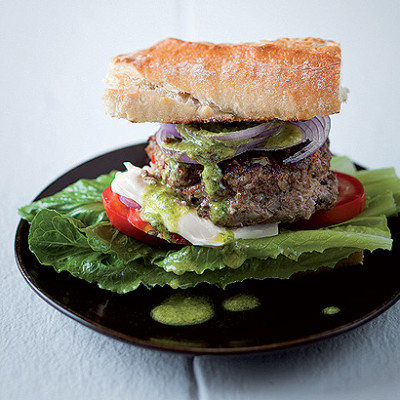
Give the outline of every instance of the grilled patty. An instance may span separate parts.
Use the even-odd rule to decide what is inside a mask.
[[[223,161],[218,164],[223,176],[220,190],[211,198],[205,190],[202,174],[203,166],[196,164],[179,163],[170,167],[164,154],[158,146],[155,139],[151,136],[146,151],[152,161],[149,168],[146,172],[147,176],[166,183],[182,196],[186,200],[197,208],[199,216],[212,219],[214,223],[228,227],[237,227],[262,223],[279,222],[287,223],[309,218],[315,211],[329,209],[335,205],[338,194],[338,182],[335,174],[329,170],[331,157],[328,141],[318,150],[308,157],[296,163],[284,163],[283,160],[295,152],[299,148],[294,148],[273,152],[249,152],[235,158]],[[216,215],[209,210],[216,204],[223,204],[226,212]]]

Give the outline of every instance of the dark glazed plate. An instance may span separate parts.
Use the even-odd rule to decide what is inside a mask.
[[[142,287],[123,296],[110,292],[71,276],[65,272],[58,274],[50,267],[40,265],[28,248],[27,240],[29,225],[21,220],[16,234],[15,249],[17,262],[23,276],[34,291],[55,308],[84,325],[104,334],[129,343],[155,349],[197,354],[224,354],[262,352],[299,345],[323,339],[343,333],[374,318],[394,304],[400,298],[400,270],[397,265],[400,255],[400,227],[399,218],[394,218],[389,222],[395,239],[393,251],[377,251],[372,254],[366,254],[364,264],[283,280],[250,281],[229,286],[225,291],[203,284],[189,290],[193,293],[211,298],[215,309],[215,316],[207,322],[199,325],[181,327],[167,326],[154,321],[150,316],[151,309],[176,292],[172,289],[156,287],[150,291]],[[144,150],[145,145],[141,144],[110,152],[87,162],[68,172],[45,189],[37,198],[48,196],[81,178],[94,178],[113,169],[122,169],[122,162],[129,160],[137,165],[143,165],[147,162]],[[223,300],[238,293],[252,294],[259,298],[261,305],[252,311],[238,312],[225,311],[222,305]],[[325,315],[322,310],[331,306],[338,307],[341,311],[333,315]]]

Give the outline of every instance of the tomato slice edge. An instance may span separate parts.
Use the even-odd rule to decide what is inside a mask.
[[[291,224],[287,224],[288,229],[316,229],[333,225],[343,222],[355,217],[363,211],[365,204],[365,192],[362,183],[356,178],[350,175],[338,171],[334,171],[339,181],[339,193],[337,201],[333,209],[316,211],[308,220],[297,221]]]
[[[122,202],[121,201],[118,194],[113,192],[110,185],[102,193],[103,204],[107,215],[111,223],[116,229],[125,234],[136,239],[152,245],[163,246],[176,244],[187,245],[192,244],[178,234],[174,233],[169,233],[174,242],[171,243],[161,238],[148,234],[149,231],[154,230],[151,224],[141,218],[139,209],[129,207]]]
[[[108,186],[102,193],[103,206],[108,217],[113,227],[124,234],[151,245],[164,245],[168,243],[167,241],[152,235],[147,234],[146,231],[139,228],[132,223],[129,218],[133,211],[137,211],[137,215],[139,213],[137,209],[130,208],[120,201],[118,194],[112,192],[111,186]],[[151,225],[141,219],[142,223],[142,226],[148,228],[146,224]]]

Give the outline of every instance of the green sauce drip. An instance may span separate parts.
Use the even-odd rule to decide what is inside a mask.
[[[339,308],[335,306],[328,306],[323,309],[322,312],[325,315],[334,315],[340,312],[341,311],[340,308]]]
[[[179,174],[178,169],[181,163],[171,158],[167,159],[167,166],[163,172],[162,177],[162,183],[165,184],[167,183],[167,177],[169,173],[173,181],[177,181],[179,178]]]
[[[202,178],[204,183],[206,192],[210,197],[214,197],[221,188],[221,181],[223,176],[221,170],[217,164],[205,164],[203,170],[202,174]]]
[[[159,305],[153,308],[151,312],[151,317],[158,322],[163,324],[177,326],[194,325],[206,322],[214,316],[214,309],[211,301],[207,297],[203,296],[185,295],[187,294],[177,293],[165,300]]]
[[[167,159],[167,163],[165,168],[162,173],[161,182],[163,185],[167,184],[168,175],[170,172],[171,171],[170,164]]]
[[[218,224],[223,224],[225,217],[229,215],[229,207],[228,205],[223,199],[219,200],[216,199],[210,202],[210,218],[213,223]]]
[[[148,188],[143,197],[141,213],[143,219],[151,224],[156,230],[160,232],[162,237],[167,240],[171,237],[169,231],[176,231],[178,219],[190,210],[185,201],[172,189],[165,185],[153,183]],[[169,226],[170,229],[166,229],[165,225]],[[163,215],[165,221],[159,216]]]
[[[238,294],[230,298],[224,300],[222,305],[226,310],[235,312],[248,311],[256,308],[261,304],[258,298],[252,295]]]

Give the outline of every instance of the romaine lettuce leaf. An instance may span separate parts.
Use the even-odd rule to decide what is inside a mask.
[[[102,204],[102,192],[106,187],[110,186],[114,178],[116,171],[113,171],[108,174],[101,175],[95,179],[81,179],[52,196],[46,197],[21,208],[18,211],[21,217],[31,223],[36,214],[41,210],[46,209],[54,210],[58,211],[64,215],[72,217],[82,222],[87,226],[96,224],[102,221],[108,221],[107,217]]]
[[[67,271],[76,277],[91,282],[95,282],[102,288],[121,293],[126,293],[135,289],[141,284],[149,288],[157,285],[161,286],[168,285],[174,288],[186,288],[195,286],[200,283],[205,282],[224,288],[229,284],[243,281],[247,279],[288,278],[295,273],[309,270],[314,271],[322,266],[333,267],[339,259],[346,258],[358,249],[352,248],[341,248],[329,249],[320,254],[313,254],[305,253],[296,261],[290,260],[283,256],[279,256],[276,260],[269,259],[265,261],[257,258],[247,259],[239,269],[226,268],[217,270],[209,268],[202,274],[194,272],[186,272],[180,275],[174,274],[156,266],[155,261],[163,257],[162,250],[157,250],[145,244],[141,243],[118,232],[108,223],[101,223],[101,237],[93,237],[93,228],[83,228],[81,223],[70,217],[61,214],[56,211],[43,209],[33,219],[29,239],[29,245],[42,265],[51,265],[57,272]],[[205,260],[204,255],[201,251],[197,255],[197,264],[209,263],[216,260],[216,253],[209,252],[210,258]],[[197,249],[189,245],[187,249]],[[196,248],[200,251],[207,248]]]

